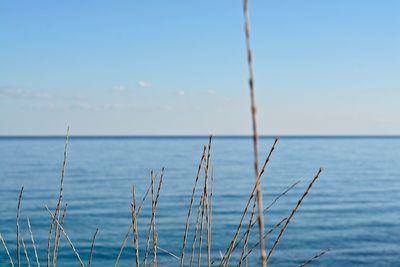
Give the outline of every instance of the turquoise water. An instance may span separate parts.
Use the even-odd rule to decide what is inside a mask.
[[[329,248],[330,252],[315,262],[313,266],[400,266],[400,138],[282,138],[278,144],[262,182],[265,206],[294,182],[302,180],[297,186],[275,204],[265,215],[266,230],[289,214],[320,166],[323,172],[291,223],[270,261],[270,266],[297,266],[320,251]],[[131,221],[130,205],[131,201],[131,186],[135,185],[138,198],[142,197],[150,181],[150,170],[166,169],[156,218],[159,246],[179,255],[187,210],[198,162],[207,137],[179,138],[71,138],[63,201],[68,202],[68,211],[64,226],[84,261],[88,261],[91,240],[96,227],[100,229],[96,242],[92,266],[112,266]],[[15,219],[18,196],[21,186],[25,187],[21,213],[21,233],[27,245],[31,263],[34,259],[25,217],[30,218],[39,251],[41,264],[46,265],[46,244],[50,218],[44,207],[45,203],[54,210],[58,194],[64,142],[63,138],[4,138],[0,139],[0,231],[5,238],[12,255],[16,262]],[[224,138],[214,139],[212,164],[215,175],[213,209],[212,258],[219,258],[219,251],[224,252],[235,230],[254,183],[251,138]],[[151,212],[148,201],[139,217],[139,229],[140,257],[143,258],[145,241]],[[62,236],[58,262],[60,266],[77,266],[78,262],[66,241]],[[133,242],[130,236],[119,266],[130,266],[134,265]],[[159,251],[158,262],[160,266],[177,266],[177,260]],[[274,139],[261,138],[261,159],[265,156]],[[0,266],[7,266],[7,258],[2,246],[0,252]],[[259,255],[257,250],[250,258],[250,266],[258,263]],[[257,231],[253,231],[249,246],[255,245]],[[271,245],[277,233],[266,239],[267,248]],[[237,254],[231,260],[232,265],[236,265]],[[189,232],[188,248],[193,238]],[[190,254],[190,249],[186,249],[186,255]]]

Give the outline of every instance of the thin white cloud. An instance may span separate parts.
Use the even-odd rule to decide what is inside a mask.
[[[126,107],[125,106],[125,105],[118,103],[106,103],[108,104],[104,104],[103,107],[103,108],[111,110],[120,110]]]
[[[84,110],[94,110],[94,106],[91,104],[87,102],[76,102],[78,103],[74,103],[70,105],[70,109],[75,110],[73,109]]]
[[[30,90],[26,90],[19,88],[3,86],[4,87],[0,87],[0,96],[1,96],[18,99],[47,99],[51,97],[48,93],[37,91]]]
[[[144,88],[148,88],[152,87],[152,84],[146,81],[140,80],[141,81],[137,81],[139,82],[137,83],[139,87]]]
[[[177,93],[178,96],[184,96],[185,94],[186,93],[182,90],[179,90]]]
[[[113,91],[118,92],[123,92],[128,90],[129,89],[125,86],[121,85],[116,85],[118,86],[114,86],[113,89],[112,87]]]
[[[216,93],[216,91],[211,89],[206,92],[210,95],[215,95]]]

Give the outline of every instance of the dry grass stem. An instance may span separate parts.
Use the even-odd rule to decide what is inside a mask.
[[[1,233],[0,234],[0,238],[2,242],[3,246],[5,249],[7,255],[9,259],[10,263],[11,266],[14,267],[13,259],[12,258],[10,254],[5,241]]]
[[[205,193],[205,198],[204,196],[205,202],[205,208],[206,220],[207,240],[207,259],[208,267],[212,266],[211,265],[211,242],[210,237],[211,239],[210,225],[209,208],[210,210],[209,203],[209,184],[208,186],[209,180],[209,169],[210,165],[211,151],[212,136],[211,134],[209,138],[208,151],[207,160],[205,168],[205,189],[204,187]]]
[[[156,209],[158,202],[159,197],[162,184],[164,175],[164,168],[162,168],[160,178],[159,184],[157,189],[157,193],[155,198],[153,201],[152,209],[152,213],[153,221],[152,219],[153,227],[152,225],[153,233],[153,265],[154,267],[157,266],[157,241],[156,222]],[[153,196],[153,192],[152,193],[152,198]],[[153,186],[152,189],[153,190]]]
[[[53,228],[55,223],[55,219],[59,219],[59,212],[60,210],[63,193],[64,185],[64,179],[66,166],[67,158],[67,153],[69,138],[69,127],[67,127],[67,131],[66,136],[64,148],[63,159],[63,163],[61,171],[60,190],[58,199],[56,207],[55,215],[54,219],[52,219],[49,232],[47,243],[47,267],[51,266],[50,265],[50,253],[51,239]],[[60,230],[56,226],[54,242],[56,242],[56,238],[59,233],[57,232]]]
[[[264,240],[272,233],[278,228],[282,225],[281,224],[288,220],[287,219],[286,217],[279,222],[272,228],[266,233],[265,234],[263,238]],[[244,257],[243,257],[242,261],[247,259],[248,257],[252,252],[256,248],[259,246],[260,242],[257,242],[251,249],[250,248]]]
[[[204,187],[202,200],[201,219],[199,241],[198,263],[198,267],[200,267],[201,263],[202,242],[203,240],[203,230],[204,224],[206,224],[207,232],[207,239],[209,238],[208,217],[208,175],[209,165],[211,154],[211,150],[212,136],[210,135],[209,139],[207,155],[206,163],[205,168],[205,172]]]
[[[235,246],[233,250],[240,244],[243,239],[249,235],[249,233],[254,226],[257,222],[255,221],[251,223],[252,219],[252,215],[254,219],[254,214],[255,208],[253,205],[252,213],[250,217],[249,224],[250,226],[238,241],[237,241]],[[297,185],[300,181],[297,181],[289,187],[284,191],[279,194],[271,203],[269,206],[264,209],[264,213],[270,209],[279,199],[285,195]]]
[[[304,199],[308,194],[310,190],[322,171],[322,169],[320,168],[315,176],[302,196],[299,200],[297,204],[292,211],[280,232],[274,243],[269,252],[267,258],[267,262],[269,258],[270,258],[279,242],[288,225],[291,221],[294,215],[297,211],[299,207]]]
[[[209,202],[208,227],[207,249],[208,263],[208,267],[212,266],[211,265],[211,253],[212,235],[212,204],[214,178],[214,171],[212,168],[211,183],[210,193]]]
[[[152,210],[151,219],[150,223],[147,237],[145,254],[143,263],[145,267],[147,262],[147,256],[148,258],[150,252],[149,248],[150,244],[150,238],[152,231],[153,233],[153,244],[154,256],[156,256],[156,243],[157,239],[155,235],[154,235],[156,231],[155,228],[155,213],[159,198],[161,188],[163,180],[164,174],[164,168],[162,168],[159,182],[156,195],[155,197],[154,186],[156,176],[154,174],[152,170],[151,173],[151,189],[152,197],[151,201],[152,205]]]
[[[17,261],[18,267],[20,267],[21,262],[20,255],[20,224],[19,226],[20,211],[22,196],[24,188],[25,187],[22,187],[20,192],[19,197],[17,209],[16,222],[16,235],[17,243],[16,241],[17,247]]]
[[[328,250],[325,250],[319,253],[306,261],[299,266],[302,267],[303,267],[316,260],[325,254],[330,251],[330,249],[326,249]]]
[[[256,205],[257,203],[255,199],[254,198],[252,210],[249,221],[248,227],[245,233],[245,238],[243,248],[241,252],[241,255],[239,261],[238,267],[240,267],[242,262],[243,257],[247,248],[249,238],[252,227],[252,222],[254,217]],[[235,244],[237,245],[239,244],[241,240],[240,240]]]
[[[190,218],[192,210],[193,203],[195,196],[196,189],[198,182],[203,162],[205,159],[206,147],[204,144],[203,148],[203,152],[199,163],[194,185],[192,190],[192,194],[188,210],[188,214],[186,219],[185,228],[183,239],[183,243],[181,252],[180,263],[180,267],[183,267],[184,259],[184,253],[186,245],[187,239],[187,233],[188,231]]]
[[[249,198],[244,210],[237,229],[233,238],[230,244],[225,253],[223,258],[220,263],[219,266],[223,266],[228,264],[229,260],[230,257],[234,249],[238,245],[235,245],[236,241],[237,238],[240,232],[243,222],[252,199],[253,199],[257,189],[259,183],[260,183],[262,175],[264,174],[266,167],[269,162],[276,145],[278,141],[278,139],[276,138],[265,160],[262,168],[258,177],[258,179],[256,179],[255,184]],[[252,215],[254,212],[254,207],[252,211]]]
[[[54,244],[53,253],[53,265],[56,266],[56,264],[59,248],[59,244],[61,235],[59,234],[57,234],[56,239]],[[65,225],[64,224],[65,217],[67,212],[68,204],[66,203],[64,208],[61,220],[61,225]]]
[[[147,262],[147,257],[149,252],[150,240],[151,233],[153,224],[153,215],[154,197],[154,179],[155,179],[153,171],[151,171],[151,197],[152,211],[151,218],[149,226],[148,234],[147,236],[145,252],[144,261],[143,265],[146,266]]]
[[[302,181],[300,180],[298,180],[289,187],[284,191],[282,192],[276,197],[274,199],[264,210],[264,213],[270,209],[279,199],[285,195]]]
[[[165,249],[160,247],[157,245],[157,249],[169,255],[178,260],[180,260],[180,257]]]
[[[138,240],[137,227],[136,208],[136,204],[135,189],[133,185],[132,190],[132,198],[133,200],[131,213],[132,215],[133,234],[134,239],[135,257],[135,259],[136,267],[140,266],[139,265],[139,253]]]
[[[81,258],[74,245],[73,244],[73,243],[65,231],[63,227],[60,223],[55,217],[47,206],[46,204],[45,207],[49,213],[51,217],[59,227],[61,231],[66,238],[70,246],[77,258],[81,266],[82,267],[84,267],[85,266],[81,259]]]
[[[39,260],[36,246],[34,238],[32,229],[31,225],[30,220],[31,219],[27,218],[28,228],[30,235],[31,240],[34,251],[36,263],[38,267],[40,267],[40,263]]]
[[[247,54],[248,65],[249,71],[249,86],[251,105],[252,124],[253,132],[253,141],[254,159],[255,179],[258,180],[260,179],[259,172],[259,162],[258,139],[257,125],[256,112],[256,105],[254,85],[254,74],[252,56],[252,52],[250,44],[250,25],[248,7],[248,0],[244,0],[243,11],[245,19],[245,31]],[[266,267],[267,261],[263,236],[264,236],[264,223],[263,208],[262,195],[261,184],[257,182],[257,187],[256,191],[257,197],[258,215],[259,231],[261,258],[262,267]]]
[[[96,230],[93,236],[92,242],[91,245],[89,258],[88,267],[90,267],[91,266],[93,253],[95,240],[97,235],[99,231],[99,230],[97,227]]]
[[[26,248],[24,240],[22,236],[21,237],[21,241],[24,253],[26,258],[27,264],[28,267],[32,267],[31,266],[28,254]]]
[[[202,242],[203,231],[204,221],[204,215],[206,207],[205,208],[206,202],[206,197],[204,192],[203,194],[201,207],[201,211],[200,228],[199,241],[199,245],[198,250],[199,248],[198,257],[198,267],[200,267],[201,261]],[[206,187],[206,186],[207,185],[203,186]]]
[[[195,248],[197,237],[198,229],[200,222],[200,216],[202,207],[203,199],[203,194],[200,199],[200,201],[197,212],[196,221],[193,238],[191,253],[190,263],[190,267],[194,266],[193,265],[194,256],[195,252]]]
[[[125,236],[121,245],[121,247],[117,256],[116,263],[115,261],[114,267],[116,267],[118,264],[123,251],[128,238],[132,229],[132,224],[131,222],[128,230]],[[145,194],[140,203],[136,213],[136,220],[139,216],[139,214],[144,203],[150,191],[152,185],[150,183],[145,193]]]

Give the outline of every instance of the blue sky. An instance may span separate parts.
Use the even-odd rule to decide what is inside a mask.
[[[243,27],[242,2],[238,0],[198,1],[0,1],[0,135],[64,134],[66,127],[70,124],[72,134],[246,134],[251,132],[246,60]],[[250,4],[253,48],[254,52],[256,93],[259,113],[259,129],[262,134],[400,134],[400,0],[341,0],[252,0]]]

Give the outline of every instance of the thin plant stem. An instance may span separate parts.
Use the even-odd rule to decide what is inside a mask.
[[[56,264],[59,248],[59,244],[61,235],[59,234],[58,234],[54,244],[53,259],[53,265],[56,266]],[[64,225],[65,217],[67,212],[68,204],[66,203],[64,208],[61,220],[61,225]]]
[[[118,264],[124,248],[131,231],[133,226],[131,222],[129,228],[125,236],[121,245],[121,247],[117,256],[116,262],[114,263],[114,267],[116,267]],[[146,199],[151,188],[151,183],[150,183],[145,193],[144,197],[143,197],[136,213],[136,218],[140,217],[139,216],[140,211]]]
[[[256,179],[255,184],[251,193],[248,200],[241,218],[237,229],[234,236],[223,257],[219,265],[219,266],[223,266],[225,262],[229,262],[229,259],[233,251],[235,246],[236,240],[240,232],[243,222],[252,199],[254,198],[257,188],[257,187],[261,180],[261,178],[265,171],[266,167],[269,162],[276,145],[278,141],[278,139],[276,138],[265,160],[260,173],[258,179]]]
[[[291,221],[293,217],[302,203],[305,197],[306,197],[322,171],[322,169],[320,168],[315,176],[302,196],[292,211],[284,225],[281,230],[279,234],[269,252],[267,258],[267,262],[272,255],[281,238],[287,227]]]
[[[165,249],[160,247],[157,245],[157,249],[169,255],[178,260],[180,260],[180,257]]]
[[[187,239],[187,234],[189,226],[189,222],[192,210],[193,203],[195,196],[196,189],[198,182],[201,170],[202,165],[205,158],[206,147],[204,144],[203,148],[203,152],[199,163],[194,185],[192,190],[192,194],[188,210],[188,214],[186,219],[185,228],[183,239],[183,243],[181,252],[180,263],[180,267],[183,267],[184,259],[184,253],[186,245]]]
[[[207,247],[208,265],[208,267],[212,266],[211,265],[211,253],[212,235],[212,201],[213,193],[214,175],[214,169],[212,169],[211,182],[209,206],[208,223],[208,230]]]
[[[19,196],[17,209],[16,220],[16,229],[17,253],[17,261],[18,267],[20,267],[21,262],[20,255],[20,224],[19,226],[20,211],[22,196],[24,188],[25,187],[22,187]]]
[[[206,223],[207,233],[207,240],[209,237],[208,231],[209,233],[208,224],[208,175],[209,165],[211,154],[211,150],[212,136],[210,135],[209,139],[207,156],[205,168],[205,178],[204,185],[202,209],[201,214],[201,223],[200,227],[199,244],[198,263],[198,267],[200,267],[201,261],[202,244],[203,238],[203,231],[204,223]]]
[[[0,238],[2,242],[3,246],[5,249],[7,255],[9,259],[10,263],[11,266],[14,267],[13,258],[12,260],[11,254],[10,254],[5,241],[1,233],[0,234]]]
[[[279,222],[272,228],[266,233],[265,234],[263,239],[265,240],[266,238],[267,237],[272,233],[278,228],[282,225],[281,224],[288,220],[287,219],[286,217]],[[257,242],[252,248],[248,250],[247,254],[243,257],[242,261],[247,259],[248,257],[252,252],[253,250],[259,246],[260,242]]]
[[[194,266],[193,265],[194,256],[195,252],[195,248],[197,237],[198,229],[200,222],[200,216],[202,207],[203,199],[203,195],[201,195],[200,201],[197,212],[195,228],[193,238],[191,253],[190,263],[190,267]]]
[[[69,243],[71,248],[76,256],[81,266],[82,267],[84,267],[85,266],[81,259],[81,258],[78,252],[73,244],[73,243],[65,231],[63,227],[60,223],[55,217],[47,206],[46,204],[45,207],[49,213],[51,217],[59,227],[61,231],[66,238]]]
[[[150,240],[151,232],[153,224],[153,214],[154,196],[154,174],[152,170],[151,172],[151,196],[152,212],[149,227],[146,244],[145,254],[144,259],[144,267],[146,267],[147,261],[147,257],[149,249],[150,244]]]
[[[329,249],[327,249],[323,251],[310,258],[300,265],[300,267],[303,267],[316,260],[321,257],[325,254],[331,250]]]
[[[24,253],[26,258],[27,264],[28,267],[32,267],[31,266],[28,254],[26,248],[24,240],[22,236],[21,237],[21,241]]]
[[[300,181],[296,181],[295,183],[291,185],[291,186],[281,193],[271,202],[269,206],[264,209],[264,213],[268,211],[278,200],[297,185]],[[241,238],[237,241],[235,246],[233,250],[237,247],[242,240],[249,235],[249,233],[253,227],[254,227],[257,222],[255,221],[251,223],[252,219],[250,216],[249,224],[250,228],[248,227],[247,231],[243,234]],[[253,205],[252,214],[254,216],[255,207]]]
[[[133,185],[132,190],[132,198],[133,200],[131,212],[132,216],[133,233],[134,241],[135,255],[135,259],[136,267],[140,266],[139,265],[138,239],[137,228],[136,209],[136,204],[135,189]]]
[[[40,267],[40,263],[39,260],[36,246],[34,238],[32,229],[31,225],[30,220],[31,219],[27,218],[28,228],[29,231],[32,244],[34,250],[35,258],[37,266],[38,267]]]
[[[252,227],[252,221],[255,213],[256,203],[255,199],[254,198],[252,210],[249,221],[248,227],[245,234],[245,239],[239,262],[238,267],[241,267],[242,260],[246,250],[247,250],[248,241]],[[240,240],[239,241],[237,244],[239,244]]]
[[[154,200],[154,182],[156,175],[155,177],[152,170],[151,175],[152,182],[151,184],[152,200],[152,205],[154,201],[154,203],[154,214],[152,211],[152,214],[149,228],[148,233],[146,245],[145,255],[144,260],[144,266],[146,266],[146,261],[148,256],[150,252],[149,249],[150,243],[150,239],[151,231],[156,232],[153,229],[155,217],[155,212],[158,202],[161,188],[163,180],[165,168],[162,168],[156,196]],[[154,236],[153,238],[153,246],[154,244]]]
[[[65,172],[67,160],[67,152],[69,140],[69,127],[67,127],[67,131],[66,136],[64,148],[63,158],[63,162],[61,172],[60,186],[60,190],[56,208],[54,220],[53,218],[50,225],[49,233],[47,241],[47,267],[51,266],[50,265],[50,253],[51,239],[53,228],[55,224],[55,219],[59,219],[59,213],[61,205],[62,197],[63,197],[64,181]],[[56,236],[59,234],[57,228],[55,231],[55,236],[54,240],[56,240]]]
[[[254,161],[255,179],[260,181],[259,170],[259,162],[258,139],[257,125],[256,112],[256,104],[254,84],[254,74],[253,65],[252,52],[250,44],[250,24],[248,8],[248,0],[244,0],[243,11],[245,19],[245,31],[247,54],[248,65],[249,73],[249,86],[251,105],[252,126],[253,130],[253,139]],[[264,242],[263,235],[264,237],[264,223],[263,208],[262,195],[261,184],[258,181],[256,189],[258,212],[259,236],[260,241],[261,261],[261,266],[266,267],[267,265],[267,260]]]
[[[97,227],[96,230],[93,236],[93,237],[90,250],[90,254],[89,258],[88,267],[90,267],[91,266],[93,253],[95,240],[97,235],[99,231],[99,230]]]

